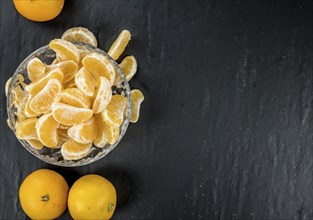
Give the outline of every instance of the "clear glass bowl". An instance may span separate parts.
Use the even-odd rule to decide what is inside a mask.
[[[83,43],[77,42],[73,42],[78,48],[85,49],[89,50],[89,51],[101,54],[107,57],[111,63],[116,69],[122,80],[122,82],[112,88],[113,94],[118,94],[122,95],[127,98],[126,114],[125,115],[124,120],[120,128],[120,133],[118,141],[112,145],[108,144],[103,148],[98,148],[93,145],[89,155],[79,160],[64,160],[59,149],[61,148],[53,149],[45,147],[39,150],[34,148],[29,145],[27,141],[18,139],[25,149],[27,150],[36,157],[45,162],[55,165],[66,167],[71,167],[80,166],[92,163],[104,157],[114,149],[119,143],[125,134],[128,126],[131,113],[131,101],[130,90],[129,85],[125,78],[124,74],[116,62],[105,52],[99,49],[89,45]],[[7,112],[9,120],[12,126],[16,124],[17,118],[14,113],[18,111],[15,107],[10,107],[13,101],[12,97],[12,90],[18,83],[18,74],[22,74],[25,79],[25,83],[29,83],[30,81],[27,74],[27,65],[30,60],[35,57],[39,58],[41,60],[47,64],[51,64],[56,57],[55,52],[50,49],[48,45],[42,47],[35,51],[26,58],[18,67],[12,77],[11,85],[10,85],[7,98]],[[14,126],[11,127],[14,133],[16,132]]]

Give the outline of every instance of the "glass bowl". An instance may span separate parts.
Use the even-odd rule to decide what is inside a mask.
[[[53,149],[45,147],[39,150],[32,147],[28,142],[24,140],[18,139],[22,146],[32,154],[36,157],[43,161],[54,165],[66,167],[73,167],[80,166],[92,163],[104,157],[114,149],[119,143],[125,134],[128,126],[131,113],[131,98],[129,85],[126,79],[124,74],[117,63],[105,52],[100,49],[94,47],[83,43],[77,42],[73,42],[78,48],[83,49],[103,55],[108,58],[108,59],[115,68],[123,81],[117,85],[112,87],[113,94],[120,94],[127,98],[127,102],[124,120],[120,128],[120,133],[118,141],[113,145],[108,144],[103,148],[98,148],[93,145],[89,154],[85,157],[79,160],[64,160],[58,147]],[[39,58],[42,61],[47,64],[51,64],[56,57],[55,52],[50,49],[48,45],[46,45],[38,49],[29,55],[18,67],[12,77],[11,84],[8,91],[7,102],[7,112],[10,125],[15,125],[17,121],[17,118],[15,114],[17,112],[17,108],[12,107],[13,98],[12,91],[19,82],[18,75],[19,74],[23,75],[26,84],[30,83],[27,73],[27,65],[30,60],[35,57]],[[15,126],[12,126],[12,129],[15,135]]]

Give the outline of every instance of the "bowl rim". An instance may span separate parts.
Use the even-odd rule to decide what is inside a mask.
[[[77,160],[67,160],[53,161],[48,156],[48,160],[46,155],[41,155],[34,152],[36,149],[30,146],[26,140],[22,140],[16,137],[17,141],[18,140],[24,148],[34,156],[42,161],[52,165],[63,167],[78,167],[90,164],[95,162],[103,158],[113,151],[121,141],[126,133],[129,123],[132,109],[131,106],[132,102],[131,97],[131,93],[129,84],[123,71],[115,60],[104,51],[91,45],[81,42],[70,41],[75,45],[77,45],[85,47],[91,51],[96,52],[100,54],[105,56],[115,68],[119,74],[122,79],[123,86],[125,90],[127,100],[127,104],[126,115],[120,128],[120,132],[118,141],[114,144],[110,144],[109,147],[100,149],[103,153],[99,156],[100,151],[96,156],[91,158],[88,160],[83,160],[87,157]],[[25,65],[30,59],[35,58],[37,54],[45,52],[47,50],[51,50],[48,44],[37,49],[27,56],[18,66],[14,72],[11,78],[12,79],[9,88],[6,100],[7,115],[10,123],[13,125],[13,121],[11,112],[12,108],[9,104],[11,103],[10,100],[15,82],[19,74]],[[14,125],[11,129],[16,136],[16,131]],[[91,147],[94,147],[93,143]]]

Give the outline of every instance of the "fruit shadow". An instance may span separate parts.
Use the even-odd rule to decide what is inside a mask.
[[[130,206],[130,204],[134,202],[134,196],[132,195],[136,195],[136,187],[138,183],[134,181],[138,181],[139,178],[131,174],[125,170],[117,167],[107,167],[105,168],[95,170],[94,174],[97,174],[102,176],[109,180],[114,186],[116,190],[117,194],[117,210],[121,210],[129,206]]]
[[[114,186],[116,190],[117,194],[117,209],[121,210],[131,205],[130,204],[135,202],[135,197],[136,193],[140,178],[139,176],[132,175],[124,169],[117,167],[106,167],[105,169],[101,168],[102,169],[97,169],[91,174],[97,174],[104,177],[110,181]],[[80,173],[70,168],[54,167],[48,167],[46,168],[55,171],[64,177],[68,184],[70,188],[78,179],[84,175],[87,175],[87,173],[85,174]]]
[[[71,188],[71,187],[74,183],[76,181],[81,177],[84,176],[74,170],[70,168],[58,167],[50,167],[47,169],[50,169],[57,172],[58,173],[63,176],[68,184],[69,188]]]

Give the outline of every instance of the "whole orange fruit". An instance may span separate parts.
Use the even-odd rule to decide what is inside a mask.
[[[110,219],[114,212],[116,205],[116,191],[113,185],[106,179],[101,176],[93,174],[91,174],[82,177],[75,182],[71,188],[68,197],[68,208],[71,215],[73,219]]]
[[[13,0],[15,7],[20,14],[26,18],[33,21],[37,21],[41,22],[50,20],[54,18],[59,15],[62,10],[64,4],[64,0]]]
[[[66,208],[67,197],[69,188],[67,183],[63,177],[59,174],[51,170],[45,169],[41,169],[34,172],[27,176],[21,185],[19,191],[19,198],[22,208],[27,215],[32,219],[54,219],[62,215]]]

